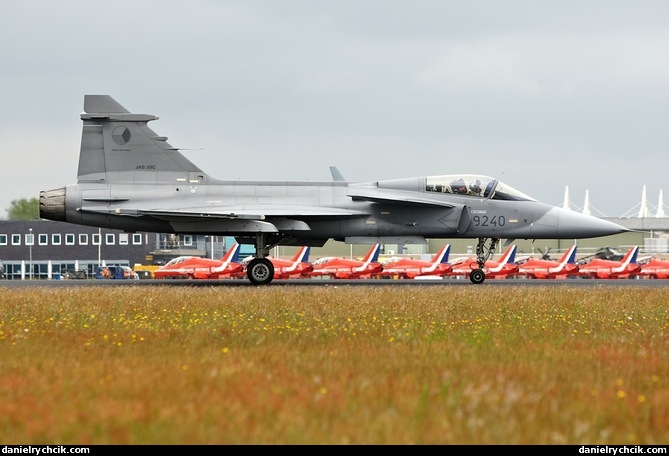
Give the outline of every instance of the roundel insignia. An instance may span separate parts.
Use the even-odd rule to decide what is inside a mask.
[[[123,145],[127,143],[131,136],[130,131],[125,127],[118,127],[113,130],[112,134],[112,138],[115,143],[119,145]]]

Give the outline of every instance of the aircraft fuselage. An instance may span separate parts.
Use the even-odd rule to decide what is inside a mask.
[[[64,204],[61,208],[63,221],[79,224],[131,231],[151,231],[168,233],[250,235],[262,232],[294,238],[292,245],[313,241],[341,240],[367,238],[370,243],[378,239],[395,238],[408,240],[426,238],[503,238],[542,239],[587,237],[598,232],[608,222],[535,201],[499,201],[491,199],[416,191],[410,192],[411,201],[401,204],[408,181],[415,181],[415,188],[420,188],[420,178],[410,178],[390,183],[354,184],[338,182],[295,182],[221,181],[200,184],[80,183],[65,187]],[[354,195],[364,188],[365,199],[356,199]],[[188,213],[179,216],[180,208],[188,208]],[[161,208],[155,214],[150,208]],[[193,216],[200,209],[202,216]],[[234,208],[228,213],[226,207]]]

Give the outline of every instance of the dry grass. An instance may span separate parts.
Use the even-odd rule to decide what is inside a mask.
[[[669,290],[544,287],[324,287],[255,287],[191,288],[167,287],[0,290],[0,441],[7,444],[629,444],[666,444],[669,440]]]

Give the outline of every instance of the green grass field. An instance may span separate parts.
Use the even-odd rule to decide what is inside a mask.
[[[0,287],[0,442],[6,444],[664,444],[669,443],[669,289],[536,287],[410,287],[353,287],[327,285],[315,287],[101,287],[15,290]]]

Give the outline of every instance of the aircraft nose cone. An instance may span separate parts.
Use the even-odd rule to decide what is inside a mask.
[[[558,217],[558,235],[561,237],[585,238],[600,237],[624,233],[631,230],[615,223],[592,216],[560,208],[554,208],[551,215]]]

